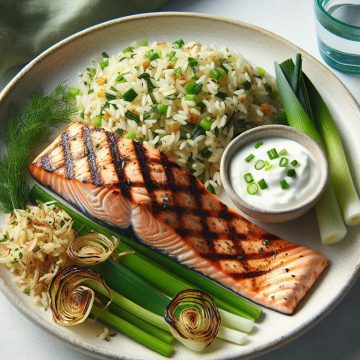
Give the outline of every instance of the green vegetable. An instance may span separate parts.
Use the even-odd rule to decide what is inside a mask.
[[[287,176],[291,177],[295,177],[296,175],[296,170],[294,169],[289,169],[287,172]]]
[[[245,159],[246,162],[251,162],[255,157],[255,155],[251,153],[251,154],[248,155]]]
[[[256,67],[257,74],[261,77],[264,77],[266,73],[266,70],[264,68],[260,67]]]
[[[139,79],[144,79],[146,83],[148,88],[148,92],[151,93],[156,87],[151,80],[151,78],[150,74],[146,73],[144,73],[138,76]]]
[[[183,39],[179,39],[179,40],[174,41],[172,44],[174,48],[181,48],[183,47],[185,43]]]
[[[133,89],[131,88],[127,90],[121,97],[121,99],[126,100],[124,101],[132,102],[138,95],[136,91]]]
[[[122,50],[123,53],[133,52],[133,48],[130,46],[131,47],[127,47]]]
[[[250,81],[246,81],[242,83],[242,85],[245,90],[249,90],[251,87],[251,83]]]
[[[263,190],[269,187],[268,186],[268,185],[264,179],[262,179],[258,181],[258,183],[259,187]]]
[[[107,59],[102,59],[104,60],[100,61],[100,63],[99,63],[102,70],[108,66],[109,64],[109,60]]]
[[[140,41],[138,45],[141,46],[148,46],[148,40],[145,39],[145,40]]]
[[[203,84],[201,83],[189,83],[185,86],[184,90],[185,89],[186,94],[198,94],[202,90]]]
[[[151,49],[149,52],[147,52],[145,56],[151,61],[153,61],[159,58],[160,58],[160,50],[154,51],[156,50]]]
[[[197,72],[198,62],[195,58],[191,57],[188,58],[188,63],[191,68],[195,74],[196,70]]]
[[[211,119],[209,119],[204,118],[200,120],[199,125],[201,127],[205,130],[208,131],[210,130],[213,122]]]
[[[202,157],[207,159],[208,158],[212,155],[212,151],[207,148],[205,148],[201,151],[201,155]]]
[[[164,356],[170,357],[173,353],[173,347],[170,345],[163,342],[154,336],[139,328],[127,321],[122,318],[115,315],[106,310],[101,309],[94,304],[92,310],[92,315],[104,323],[111,327],[136,341],[154,351],[155,351]]]
[[[117,82],[126,82],[126,80],[122,74],[119,74],[116,79]]]
[[[219,97],[220,99],[225,100],[227,96],[227,94],[223,92],[221,92],[219,91],[215,96]]]
[[[265,167],[265,162],[262,160],[258,160],[256,161],[254,166],[256,170],[260,170]]]
[[[215,190],[213,186],[210,184],[207,186],[207,189],[210,193],[215,194]]]
[[[106,99],[109,101],[114,100],[118,97],[117,96],[109,93],[107,92],[104,94],[106,95]]]
[[[279,155],[276,149],[274,148],[273,148],[268,151],[267,152],[268,156],[270,160],[273,160],[279,157]]]
[[[288,182],[284,179],[283,179],[281,180],[280,181],[280,185],[283,190],[285,190],[289,188],[289,186]]]
[[[101,116],[97,116],[94,120],[94,126],[99,128],[100,127],[102,126],[102,120]]]
[[[247,173],[244,175],[244,179],[246,183],[252,183],[254,181],[253,177],[251,173]]]
[[[107,52],[104,51],[100,54],[104,57],[102,58],[109,58],[109,56]]]
[[[171,60],[176,54],[176,52],[174,51],[170,51],[166,56],[170,58]]]
[[[170,106],[168,105],[162,104],[158,104],[160,105],[157,105],[157,110],[160,114],[165,115],[166,115],[168,107]]]
[[[360,221],[360,200],[353,181],[339,132],[328,108],[319,93],[307,77],[305,75],[305,84],[308,91],[313,114],[321,136],[324,142],[331,171],[331,177],[342,214],[347,225],[357,225]]]
[[[136,133],[133,131],[131,131],[127,133],[124,137],[124,138],[133,140],[134,139],[136,138]]]
[[[76,98],[76,96],[80,94],[80,89],[78,88],[73,87],[69,87],[68,91],[68,95],[71,97]]]
[[[255,146],[256,149],[260,148],[264,143],[263,141],[260,141],[256,143]]]
[[[221,68],[216,67],[210,71],[209,76],[214,79],[216,80],[220,80],[221,78],[225,73],[225,71]]]
[[[140,121],[140,117],[136,114],[132,112],[129,110],[128,109],[125,113],[125,117],[130,120],[134,120],[134,121],[138,122]]]
[[[247,191],[250,195],[254,195],[258,193],[258,187],[256,183],[252,183],[247,186]]]
[[[182,75],[182,72],[180,67],[179,67],[175,69],[174,73],[176,77],[178,77]]]
[[[288,158],[284,157],[281,157],[279,161],[279,166],[282,167],[286,167],[288,164]]]
[[[196,95],[194,94],[186,94],[185,96],[185,100],[190,101],[195,101]]]
[[[34,155],[33,150],[39,143],[48,137],[50,128],[58,123],[68,121],[70,115],[76,112],[72,99],[68,93],[68,89],[62,82],[49,94],[45,95],[42,90],[32,93],[29,101],[26,105],[22,106],[15,104],[10,104],[8,112],[4,119],[4,126],[0,135],[4,143],[6,148],[0,157],[0,210],[5,213],[8,213],[15,209],[21,209],[25,207],[28,198],[29,190],[27,179],[27,166]]]
[[[297,160],[293,160],[292,159],[291,164],[293,167],[297,167],[299,164]]]
[[[310,136],[322,146],[324,145],[321,137],[315,124],[311,119],[293,89],[279,64],[275,62],[276,79],[279,91],[286,113],[288,122],[290,126],[294,127]],[[336,197],[333,184],[330,182],[322,197],[316,205],[316,213],[322,242],[327,244],[337,242],[344,238],[347,232]],[[301,95],[303,99],[307,99],[306,95]],[[287,73],[293,76],[294,71]],[[305,104],[309,101],[303,100]],[[303,73],[299,72],[299,77]],[[301,81],[295,82],[301,84]]]
[[[285,148],[281,150],[280,149],[279,154],[281,156],[283,156],[288,154],[287,150]]]

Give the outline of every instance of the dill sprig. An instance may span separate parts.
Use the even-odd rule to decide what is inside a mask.
[[[50,128],[60,122],[65,122],[69,120],[69,116],[76,111],[73,102],[69,96],[67,87],[64,83],[60,83],[56,87],[49,95],[45,95],[43,91],[39,90],[33,93],[28,104],[21,106],[15,104],[11,104],[6,118],[1,136],[6,146],[6,150],[4,154],[0,156],[0,211],[8,213],[15,209],[20,209],[25,207],[28,198],[29,190],[27,178],[27,168],[33,154],[33,150],[49,135]]]

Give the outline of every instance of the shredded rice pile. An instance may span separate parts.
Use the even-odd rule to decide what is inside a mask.
[[[66,262],[67,257],[66,252],[69,242],[75,238],[76,234],[72,227],[73,222],[68,214],[54,205],[54,201],[36,206],[29,206],[24,210],[16,210],[7,216],[6,224],[0,228],[0,263],[5,264],[9,268],[11,272],[17,276],[15,282],[25,293],[34,297],[35,301],[48,308],[49,302],[49,296],[47,292],[48,287],[53,277]]]
[[[279,100],[274,80],[262,67],[255,68],[241,56],[225,48],[209,47],[196,42],[185,43],[180,39],[171,44],[161,41],[148,45],[147,41],[136,43],[124,49],[118,54],[110,57],[106,52],[102,53],[102,57],[84,72],[80,74],[82,81],[80,92],[76,97],[79,111],[74,120],[101,126],[122,136],[146,142],[171,156],[180,165],[186,167],[205,184],[209,191],[218,193],[221,187],[219,165],[222,153],[227,145],[235,135],[255,126],[279,122]]]

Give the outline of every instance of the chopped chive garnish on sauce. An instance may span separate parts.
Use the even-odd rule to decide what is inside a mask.
[[[251,162],[255,157],[255,155],[253,154],[249,154],[245,159],[246,162]]]
[[[262,179],[258,181],[258,183],[259,187],[263,190],[269,187],[268,186],[268,185],[264,179]]]
[[[246,183],[252,183],[254,181],[253,177],[251,173],[247,173],[244,175],[244,179]]]
[[[295,177],[296,175],[296,170],[294,169],[289,169],[287,172],[287,176],[291,177]]]
[[[279,162],[279,166],[282,167],[286,167],[288,164],[288,158],[284,157],[281,157]]]
[[[125,100],[126,101],[131,102],[136,98],[138,94],[137,95],[136,91],[131,88],[125,92],[121,97],[121,99]]]
[[[285,148],[279,151],[279,155],[283,156],[288,154],[287,150]]]
[[[247,191],[250,195],[254,195],[258,193],[258,187],[256,183],[252,183],[247,186]]]
[[[289,186],[288,182],[284,179],[283,179],[281,180],[280,181],[280,185],[283,190],[285,190],[289,188]]]
[[[292,162],[291,160],[291,165],[295,167],[299,165],[298,161],[297,160],[293,160]]]
[[[270,149],[272,150],[267,151],[268,156],[270,160],[273,160],[279,157],[279,155],[276,149],[274,148]]]
[[[256,170],[260,170],[265,167],[265,162],[262,160],[258,160],[256,161],[254,166]]]
[[[260,148],[264,143],[263,141],[260,141],[256,143],[255,146],[256,149]]]

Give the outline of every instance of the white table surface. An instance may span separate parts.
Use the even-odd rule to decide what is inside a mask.
[[[317,49],[312,0],[173,0],[170,4],[164,7],[162,11],[176,11],[199,12],[230,17],[259,26],[278,34],[299,46],[323,62]],[[260,360],[301,360],[305,359],[310,360],[351,360],[360,359],[360,314],[359,310],[360,298],[360,284],[359,280],[348,295],[329,316],[304,335],[279,349],[258,358]],[[21,360],[25,359],[48,360],[87,360],[92,359],[72,349],[67,345],[35,326],[21,314],[0,293],[0,360]],[[345,75],[333,70],[354,96],[360,104],[360,76]],[[3,80],[0,84],[0,89],[7,83]]]

